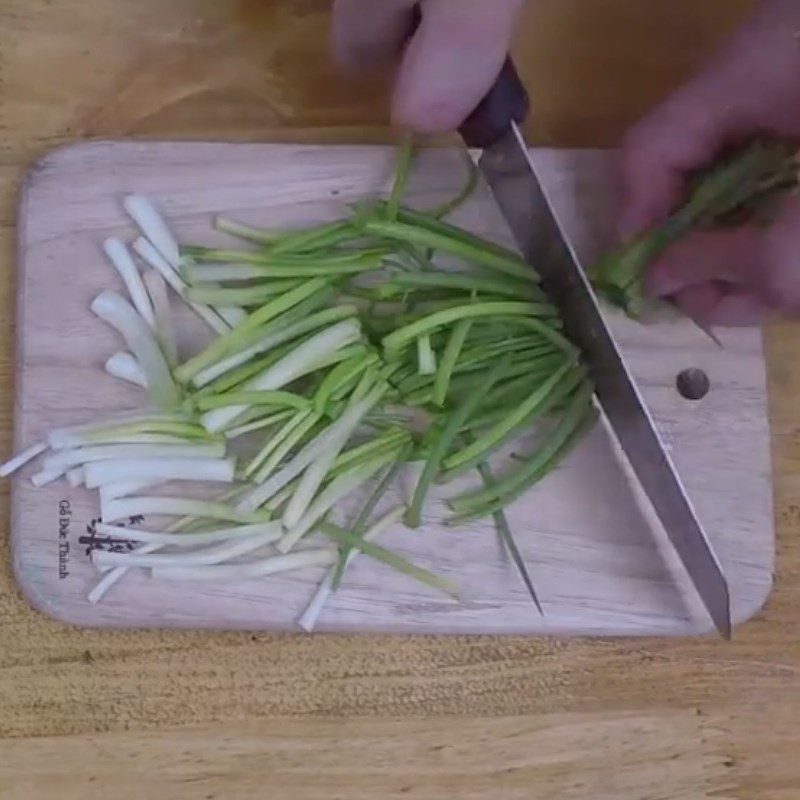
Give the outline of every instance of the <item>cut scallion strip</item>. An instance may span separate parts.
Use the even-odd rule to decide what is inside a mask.
[[[501,377],[508,366],[507,357],[497,363],[487,376],[484,383],[474,392],[451,414],[447,418],[444,427],[433,443],[416,486],[406,517],[406,522],[411,528],[420,526],[423,504],[444,457],[452,445],[460,429],[494,385]]]
[[[214,226],[217,230],[245,240],[261,244],[270,244],[279,239],[285,234],[281,231],[272,231],[248,225],[230,219],[223,216],[217,216],[214,221]]]
[[[117,293],[105,290],[92,301],[91,308],[96,315],[116,329],[121,334],[143,370],[152,402],[158,407],[167,410],[176,408],[180,402],[180,394],[174,382],[167,362],[154,338],[152,331],[144,320],[136,312],[132,306]]]
[[[6,477],[12,474],[43,453],[48,449],[49,445],[47,442],[39,442],[29,447],[1,465],[0,466],[0,478]]]
[[[433,389],[433,402],[441,408],[445,402],[452,374],[472,324],[472,320],[462,320],[455,324],[449,336],[436,376]]]
[[[469,239],[447,235],[441,232],[404,223],[379,220],[369,220],[363,226],[365,232],[385,238],[409,243],[420,247],[440,250],[459,257],[469,262],[524,280],[536,281],[538,277],[531,266],[520,257],[510,252],[504,253],[494,248],[488,248],[483,245],[479,246]]]
[[[326,521],[319,524],[319,530],[326,536],[341,545],[351,547],[368,556],[385,564],[393,569],[406,575],[457,600],[459,596],[457,588],[447,580],[417,566],[395,552],[382,547],[336,525]]]
[[[138,313],[151,327],[155,328],[155,318],[154,311],[139,272],[127,247],[123,242],[115,238],[109,238],[104,241],[103,246],[104,251],[124,282],[131,300]]]
[[[193,301],[215,305],[256,306],[301,284],[301,280],[290,279],[286,280],[272,280],[253,286],[248,286],[244,288],[214,286],[189,286],[187,290],[187,297]]]
[[[246,390],[275,390],[319,368],[320,363],[328,356],[350,344],[356,342],[360,336],[360,327],[357,321],[347,319],[317,334],[276,363],[249,381],[245,386]],[[204,414],[201,422],[210,433],[220,431],[238,417],[248,406],[244,404],[214,410]]]
[[[210,307],[192,301],[186,296],[187,286],[185,282],[175,269],[147,239],[139,237],[133,244],[133,249],[149,266],[158,271],[175,292],[183,299],[192,310],[216,332],[221,334],[230,330],[230,326]]]
[[[391,221],[396,221],[399,207],[407,184],[414,146],[412,134],[405,134],[397,152],[394,183],[388,200],[386,204],[386,218]]]
[[[443,461],[443,467],[448,470],[454,469],[468,462],[475,457],[480,457],[501,442],[508,433],[522,422],[530,420],[532,414],[541,411],[551,394],[572,369],[581,369],[573,363],[566,362],[543,383],[535,388],[523,402],[515,406],[508,415],[466,447],[447,457]]]
[[[149,200],[141,195],[127,195],[122,202],[126,211],[137,224],[144,235],[158,251],[163,258],[174,268],[178,266],[180,257],[177,243],[164,220]]]
[[[244,511],[222,502],[173,497],[160,497],[141,496],[113,500],[101,506],[101,516],[106,523],[129,518],[134,516],[157,515],[206,518],[247,524],[270,521],[270,514],[261,510]]]
[[[106,361],[104,367],[105,371],[110,375],[142,388],[147,389],[147,379],[137,359],[129,352],[120,351],[111,355]]]
[[[166,567],[153,569],[152,574],[155,579],[174,581],[228,581],[253,579],[305,568],[330,566],[336,559],[336,551],[332,548],[315,548],[282,555],[273,556],[242,564],[222,564],[209,566],[187,567]]]
[[[343,573],[346,568],[359,553],[358,549],[350,547],[342,547],[343,553],[346,549],[346,556],[340,556],[337,565],[331,568],[320,583],[312,599],[298,621],[299,626],[308,632],[313,630],[324,606],[331,593],[335,591],[334,582],[338,574],[337,588]],[[401,505],[386,513],[361,535],[364,541],[372,542],[388,528],[400,521],[405,510]]]
[[[505,301],[498,302],[483,302],[466,305],[459,305],[436,312],[396,330],[383,338],[382,343],[385,350],[391,353],[401,349],[419,336],[460,320],[501,315],[512,315],[527,316],[535,314],[540,311],[540,307],[532,303]]]
[[[144,275],[143,280],[151,303],[154,316],[154,328],[159,345],[170,367],[174,368],[178,362],[178,353],[175,333],[173,328],[172,319],[167,292],[167,285],[161,274],[150,268]]]
[[[594,409],[590,402],[592,387],[587,384],[575,393],[556,427],[548,438],[546,443],[535,452],[532,457],[514,472],[500,479],[491,487],[487,487],[483,491],[460,496],[449,502],[456,514],[454,522],[489,514],[498,508],[502,508],[526,490],[557,464],[558,459],[567,452],[568,447],[575,437],[594,416]]]
[[[321,292],[327,293],[328,287],[327,282],[320,278],[314,278],[289,291],[285,294],[271,300],[257,310],[248,315],[247,319],[234,329],[220,336],[200,354],[185,362],[176,372],[177,379],[186,382],[203,369],[235,351],[252,331],[257,330],[269,322],[303,301]]]
[[[418,366],[417,370],[419,374],[428,376],[436,373],[436,357],[431,345],[430,335],[424,334],[417,339],[417,362]]]

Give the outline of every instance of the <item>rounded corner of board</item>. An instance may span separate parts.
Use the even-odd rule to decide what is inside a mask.
[[[14,552],[12,558],[12,568],[16,584],[23,599],[33,610],[51,619],[64,624],[75,626],[86,626],[86,621],[70,614],[69,605],[63,604],[57,596],[48,593],[48,585],[36,579],[34,569],[27,566],[23,553]]]
[[[28,168],[24,174],[22,184],[24,189],[40,174],[56,166],[63,160],[70,160],[76,152],[94,148],[98,146],[101,142],[89,140],[78,140],[59,144],[49,149],[39,156]]]
[[[770,574],[738,607],[734,609],[732,616],[732,624],[736,630],[754,621],[764,610],[767,606],[773,593],[774,585],[774,574]]]

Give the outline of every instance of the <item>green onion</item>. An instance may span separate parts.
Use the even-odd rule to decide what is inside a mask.
[[[469,262],[477,264],[517,278],[534,281],[539,279],[533,269],[520,257],[510,253],[506,254],[484,247],[478,247],[471,241],[446,235],[426,228],[415,227],[404,223],[379,220],[371,220],[363,224],[365,232],[381,237],[405,242],[426,248],[438,249],[464,259]]]
[[[228,333],[218,337],[200,354],[189,360],[176,370],[176,377],[185,383],[200,371],[236,349],[251,332],[258,329],[300,303],[313,297],[323,297],[330,292],[328,282],[321,278],[314,278],[270,301],[256,311],[252,312],[244,321]]]
[[[546,381],[534,389],[525,401],[516,406],[506,417],[479,437],[468,446],[443,460],[444,469],[450,470],[459,467],[477,456],[479,457],[494,447],[506,437],[509,432],[517,427],[520,423],[531,419],[533,414],[539,414],[550,396],[571,369],[575,369],[575,363],[566,362]]]
[[[463,320],[455,324],[449,336],[434,384],[433,395],[433,402],[440,407],[444,405],[453,372],[466,338],[472,324],[472,320]]]
[[[398,151],[395,173],[395,178],[389,199],[386,205],[386,215],[388,220],[393,221],[397,220],[397,215],[400,203],[406,187],[413,151],[413,136],[410,134],[406,134],[403,139]]]
[[[214,305],[226,305],[249,306],[257,305],[273,297],[300,285],[301,281],[291,279],[287,280],[275,280],[244,288],[239,288],[212,286],[190,286],[187,290],[187,297],[194,301]]]
[[[544,616],[544,612],[522,556],[517,546],[506,517],[502,509],[497,509],[492,515],[498,535],[511,556],[535,606],[541,615]],[[490,489],[494,484],[494,479],[489,466],[485,463],[480,463],[477,468],[485,486]]]
[[[469,418],[482,400],[500,378],[508,365],[508,359],[504,358],[489,372],[482,387],[478,389],[469,397],[451,414],[447,418],[443,429],[434,441],[415,489],[406,517],[406,523],[411,527],[418,527],[421,520],[422,507],[430,487],[442,461],[451,446],[461,427]]]
[[[460,320],[501,315],[532,315],[540,311],[540,307],[532,303],[516,302],[509,301],[505,302],[494,302],[476,303],[469,305],[460,305],[436,312],[403,327],[384,337],[381,343],[387,352],[398,351],[419,336],[433,331],[438,328]]]
[[[380,561],[394,569],[420,582],[459,600],[457,589],[450,582],[413,564],[398,554],[365,539],[330,522],[321,522],[318,529],[325,535],[339,544],[353,548],[372,558]]]
[[[417,289],[439,288],[481,292],[489,294],[504,295],[518,299],[534,299],[539,300],[545,298],[540,289],[531,281],[526,283],[500,275],[487,277],[458,272],[409,272],[395,274],[390,281],[378,287],[376,294],[377,299],[386,299],[405,292],[410,288]]]
[[[698,175],[690,183],[688,198],[664,223],[644,232],[615,252],[604,255],[590,270],[591,279],[598,291],[614,304],[623,308],[630,316],[639,317],[655,303],[644,296],[643,284],[646,268],[671,245],[695,229],[724,224],[732,217],[750,216],[770,207],[780,196],[797,187],[798,175],[795,144],[781,140],[757,140],[726,156]]]
[[[197,398],[194,404],[199,411],[204,411],[234,405],[261,405],[293,408],[299,410],[308,410],[311,406],[311,402],[302,396],[286,391],[234,391],[221,395],[214,395]]]
[[[428,212],[437,219],[448,215],[464,204],[471,196],[477,187],[479,174],[478,168],[467,151],[464,155],[464,160],[467,166],[468,171],[467,178],[462,188],[455,197]]]
[[[568,451],[570,445],[589,422],[594,420],[594,409],[590,402],[592,387],[586,384],[573,397],[555,429],[548,438],[547,442],[527,461],[522,464],[515,472],[497,481],[494,486],[487,488],[482,491],[458,497],[449,502],[456,514],[452,521],[457,522],[493,513],[496,509],[505,507],[551,470]]]
[[[357,536],[366,536],[366,531],[369,519],[374,510],[393,482],[405,462],[413,451],[413,445],[409,442],[399,453],[396,461],[392,464],[378,483],[362,507],[353,524],[352,533]],[[339,559],[331,579],[331,591],[337,591],[340,585],[343,574],[349,560],[354,550],[352,546],[342,546]]]

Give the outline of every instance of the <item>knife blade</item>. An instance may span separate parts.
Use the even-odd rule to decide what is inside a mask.
[[[523,118],[528,100],[519,98],[503,110],[503,104],[484,100],[481,105],[495,115],[490,124],[480,119],[481,106],[470,116],[469,125],[482,131],[480,136],[461,130],[466,144],[474,147],[480,137],[482,151],[477,164],[523,256],[540,275],[542,287],[556,306],[564,320],[565,332],[581,350],[595,385],[596,398],[615,436],[720,635],[730,639],[731,630],[729,590],[723,572],[669,456],[666,452],[647,408],[612,335],[606,325],[591,286],[563,232],[540,181],[517,123]],[[495,85],[489,95],[508,98],[514,94],[508,85],[501,91]],[[507,83],[515,78],[506,63],[498,81]]]

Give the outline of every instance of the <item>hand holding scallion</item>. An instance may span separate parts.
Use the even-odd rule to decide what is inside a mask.
[[[797,140],[800,135],[800,48],[796,39],[800,24],[800,5],[790,0],[768,0],[733,34],[700,74],[672,95],[631,130],[622,147],[623,202],[620,221],[621,249],[602,258],[593,268],[593,279],[598,290],[633,316],[643,316],[652,300],[665,298],[702,325],[744,325],[758,323],[772,312],[795,314],[800,313],[800,201],[797,197]]]

